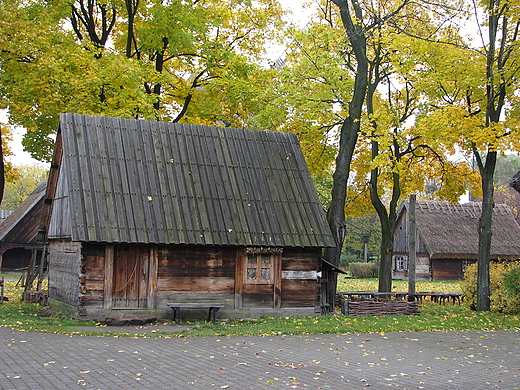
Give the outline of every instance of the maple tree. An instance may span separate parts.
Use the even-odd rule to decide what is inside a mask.
[[[0,107],[8,109],[10,123],[28,129],[23,146],[37,158],[45,159],[50,156],[59,113],[68,112],[196,123],[241,126],[250,109],[261,103],[251,97],[256,93],[249,82],[252,78],[261,79],[263,70],[260,66],[267,42],[275,38],[280,25],[281,9],[277,1],[263,0],[252,2],[246,0],[234,1],[200,0],[167,2],[127,0],[57,2],[6,0],[0,6]]]
[[[345,215],[358,216],[374,213],[374,207],[370,203],[370,189],[380,217],[384,241],[381,246],[380,290],[391,289],[391,262],[393,223],[398,202],[410,192],[422,190],[427,180],[442,180],[443,185],[438,192],[440,197],[454,199],[464,190],[470,170],[467,165],[450,163],[443,153],[447,150],[440,144],[430,147],[417,128],[410,128],[406,123],[422,104],[421,93],[412,87],[412,80],[407,80],[407,67],[413,60],[409,57],[405,65],[397,52],[401,45],[412,45],[411,39],[399,40],[395,27],[382,29],[380,23],[372,26],[364,48],[367,62],[367,90],[371,98],[363,98],[359,120],[344,120],[351,116],[352,100],[355,96],[356,78],[359,74],[355,55],[337,9],[331,2],[323,1],[315,19],[302,29],[290,29],[287,54],[278,72],[272,71],[274,82],[269,90],[272,99],[263,110],[250,120],[252,124],[278,130],[294,131],[298,134],[320,194],[331,191],[333,196],[323,197],[330,215],[336,215],[330,221],[338,243],[348,234],[344,221]],[[395,89],[386,101],[379,88],[393,83],[405,85]],[[389,196],[393,196],[390,209],[384,204]],[[339,255],[342,244],[328,254]],[[371,13],[374,20],[382,20],[382,15]],[[380,151],[371,156],[371,146]],[[350,128],[350,123],[359,126],[358,130]],[[372,183],[366,179],[372,170]],[[400,158],[409,153],[409,158]]]
[[[480,174],[483,208],[479,222],[478,289],[477,310],[484,311],[489,310],[489,268],[492,232],[492,213],[494,205],[494,176],[497,158],[501,151],[518,150],[519,144],[518,97],[519,85],[518,74],[520,67],[517,60],[520,53],[517,42],[520,25],[520,8],[514,3],[490,0],[475,4],[475,9],[466,12],[473,15],[477,20],[478,39],[472,42],[461,38],[450,46],[430,43],[430,51],[416,57],[420,63],[425,65],[422,70],[424,79],[430,83],[430,96],[435,98],[421,124],[430,129],[432,135],[459,148],[462,153],[472,153]],[[478,20],[481,15],[486,19],[482,22]]]

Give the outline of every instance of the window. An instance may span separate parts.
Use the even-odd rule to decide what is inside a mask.
[[[394,256],[394,270],[397,271],[407,271],[408,269],[408,257],[406,256]]]
[[[273,277],[274,255],[265,253],[263,254],[247,254],[246,261],[246,283],[255,284],[268,284],[273,283]]]

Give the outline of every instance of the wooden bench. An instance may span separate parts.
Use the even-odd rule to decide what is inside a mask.
[[[167,306],[171,308],[174,312],[173,319],[178,325],[181,319],[181,308],[186,309],[209,309],[208,321],[217,322],[215,317],[216,313],[219,309],[225,306],[222,304],[211,302],[196,302],[194,303],[167,303]]]

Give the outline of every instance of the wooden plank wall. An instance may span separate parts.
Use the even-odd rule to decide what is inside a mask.
[[[167,300],[195,301],[212,299],[220,301],[230,299],[234,296],[235,282],[236,249],[227,247],[158,246],[155,251],[149,252],[157,255],[157,277],[156,296],[150,298],[159,303]],[[281,281],[281,306],[286,308],[297,307],[313,307],[319,305],[319,286],[315,278],[320,252],[316,249],[288,249],[284,251],[282,262],[282,271],[292,271]],[[110,271],[105,262],[107,251],[104,244],[88,244],[83,250],[83,259],[81,263],[81,306],[90,310],[110,307],[113,302],[104,302],[109,294],[104,293],[104,288],[109,288],[110,284],[107,280],[117,284],[117,271],[114,279],[105,274]],[[274,308],[274,284],[244,284],[242,308]],[[142,253],[149,251],[149,246],[144,244]],[[118,250],[116,244],[114,251]],[[149,309],[154,305],[148,305]]]
[[[319,285],[316,279],[292,279],[282,278],[281,294],[282,298],[282,307],[311,307],[319,305]],[[321,254],[319,249],[301,249],[286,248],[283,253],[282,262],[282,271],[296,271],[295,276],[300,271],[306,275],[312,275],[312,271],[317,271],[318,267],[318,260]]]
[[[81,268],[81,294],[80,302],[81,306],[88,309],[97,308],[101,308],[103,304],[104,294],[105,270],[105,245],[99,244],[90,244],[83,247],[83,256]]]
[[[167,298],[173,294],[188,293],[193,295],[220,294],[232,297],[234,292],[235,258],[236,249],[223,247],[198,247],[188,246],[176,247],[158,246],[158,274],[157,287],[158,299]]]
[[[463,274],[462,265],[463,259],[432,259],[432,278],[434,281],[449,280],[462,280],[464,275]]]
[[[431,280],[430,260],[427,253],[418,253],[416,259],[416,278],[419,280]],[[408,271],[396,270],[392,270],[392,278],[399,280],[407,280],[408,276]],[[408,253],[394,253],[394,256],[400,255],[401,256],[408,256]]]
[[[75,307],[79,306],[80,291],[81,253],[81,243],[77,243],[66,240],[54,240],[50,243],[49,254],[49,297],[66,303]]]

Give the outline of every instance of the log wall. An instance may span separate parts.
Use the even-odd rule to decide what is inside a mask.
[[[158,291],[159,297],[178,293],[188,293],[192,294],[203,293],[232,295],[234,291],[235,257],[236,250],[232,248],[182,247],[169,247],[163,246],[158,249]]]
[[[50,243],[49,250],[49,297],[56,300],[60,301],[77,308],[79,306],[80,290],[81,254],[81,243],[72,242],[68,240],[54,240]]]
[[[81,266],[81,283],[80,287],[81,293],[80,302],[80,306],[88,310],[102,307],[104,296],[105,270],[105,245],[99,244],[87,244],[89,245],[84,245]]]
[[[151,273],[146,290],[149,294],[147,306],[139,304],[127,309],[135,309],[137,313],[153,314],[154,310],[160,318],[163,313],[170,315],[165,303],[175,301],[192,302],[213,300],[224,303],[229,310],[271,309],[276,311],[276,303],[275,284],[243,284],[241,307],[236,305],[235,288],[235,274],[237,258],[237,248],[224,247],[155,246],[141,245],[138,252],[142,254],[150,254],[150,271],[156,267],[156,271]],[[135,256],[135,247],[121,245],[83,244],[58,241],[53,240],[51,254],[51,281],[50,286],[52,298],[63,301],[78,308],[79,314],[91,318],[102,318],[107,315],[123,315],[115,311],[125,309],[118,303],[117,274],[115,257],[122,258],[126,249],[130,260]],[[281,268],[282,277],[278,295],[281,299],[281,312],[287,313],[287,309],[313,308],[319,305],[319,286],[316,279],[320,251],[316,249],[284,249]]]
[[[432,280],[430,265],[430,261],[429,257],[427,253],[418,253],[416,259],[416,280],[423,280],[427,281]],[[396,270],[392,270],[392,277],[397,280],[408,280],[408,271]],[[394,256],[403,255],[407,256],[407,253],[394,253]]]
[[[436,281],[445,280],[463,280],[464,276],[463,269],[463,259],[432,259],[432,280]]]
[[[319,287],[317,280],[318,261],[322,251],[318,249],[299,249],[285,248],[282,257],[282,280],[281,291],[282,307],[310,307],[319,306],[319,298],[320,294]]]

